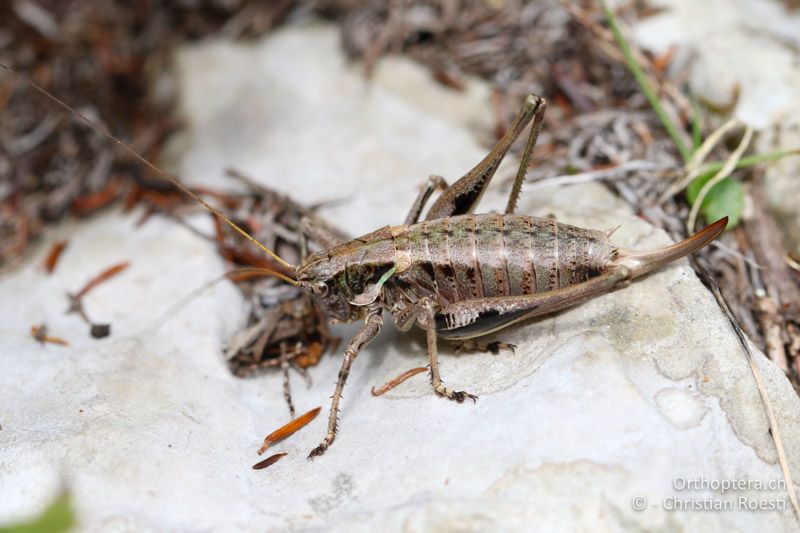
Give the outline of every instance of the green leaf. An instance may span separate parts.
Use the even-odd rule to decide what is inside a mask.
[[[37,516],[27,521],[7,526],[0,526],[0,533],[60,533],[65,532],[71,529],[75,526],[75,515],[68,492],[64,492]]]
[[[711,189],[706,196],[701,207],[700,211],[708,222],[713,222],[727,216],[729,217],[728,228],[734,228],[741,219],[744,209],[744,191],[741,184],[729,178],[725,178]],[[700,175],[687,187],[687,197],[690,203],[694,204],[702,188],[716,174],[712,172]]]

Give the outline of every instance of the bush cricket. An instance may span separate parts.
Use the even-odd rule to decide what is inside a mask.
[[[321,443],[309,453],[309,459],[324,454],[335,439],[341,395],[353,363],[362,348],[378,335],[387,312],[398,329],[407,332],[414,324],[425,330],[432,388],[436,394],[458,402],[478,397],[445,386],[439,371],[437,344],[439,337],[458,341],[490,334],[517,322],[557,311],[629,285],[632,280],[705,247],[725,229],[727,217],[715,222],[678,244],[648,252],[627,251],[611,245],[608,232],[575,227],[548,219],[513,214],[547,107],[544,98],[528,95],[509,129],[484,159],[449,188],[439,176],[430,176],[401,225],[387,226],[346,242],[305,218],[302,231],[325,248],[302,258],[298,265],[287,262],[173,177],[163,171],[101,127],[20,74],[11,72],[84,122],[97,129],[152,170],[196,200],[276,262],[276,268],[264,270],[312,296],[331,322],[364,322],[345,349],[329,414],[327,431]],[[472,214],[505,155],[529,123],[530,131],[504,214]],[[421,214],[435,189],[446,187],[420,222]]]

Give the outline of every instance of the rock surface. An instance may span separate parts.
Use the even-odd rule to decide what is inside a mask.
[[[426,364],[420,332],[400,335],[389,326],[357,359],[345,390],[340,436],[325,456],[309,463],[305,456],[324,434],[325,416],[274,449],[290,455],[267,470],[251,471],[263,435],[288,421],[279,374],[241,381],[228,373],[220,347],[242,323],[245,310],[233,287],[221,286],[165,322],[161,314],[190,291],[224,270],[214,249],[174,222],[156,219],[137,229],[134,217],[114,213],[83,224],[57,230],[71,241],[55,275],[46,277],[35,261],[1,282],[0,464],[0,524],[33,513],[64,484],[71,487],[84,530],[202,530],[245,529],[432,530],[549,529],[797,530],[784,490],[755,490],[756,481],[781,489],[782,479],[763,408],[742,349],[713,300],[683,260],[620,291],[562,313],[503,331],[498,338],[518,345],[516,353],[455,355],[443,344],[442,373],[447,383],[480,395],[476,404],[458,405],[436,397],[422,374],[377,399],[368,390],[410,367]],[[179,53],[179,77],[188,131],[178,169],[188,182],[224,185],[223,170],[232,165],[307,202],[346,198],[323,214],[354,234],[402,220],[422,181],[433,172],[453,181],[486,154],[468,126],[487,125],[486,88],[477,84],[465,94],[449,93],[405,61],[385,61],[371,85],[340,54],[336,29],[314,26],[283,30],[252,46],[210,43]],[[613,236],[618,245],[643,249],[669,244],[666,236],[638,219],[602,187],[590,184],[523,195],[518,211],[588,227],[621,227]],[[800,401],[780,371],[759,354],[759,364],[777,413],[792,471],[800,479]],[[83,323],[63,314],[63,295],[112,262],[131,259],[130,269],[88,296],[89,312],[114,324],[111,338],[90,340]],[[295,401],[300,412],[328,402],[341,360],[337,353],[311,369],[315,384],[307,389],[295,378]],[[43,321],[73,345],[40,347],[27,335],[31,324]],[[750,490],[722,491],[685,484],[700,480],[749,480]],[[732,506],[720,512],[673,510],[679,501]],[[500,210],[505,194],[496,187],[483,200],[481,211]],[[754,513],[741,505],[763,501],[781,509]]]

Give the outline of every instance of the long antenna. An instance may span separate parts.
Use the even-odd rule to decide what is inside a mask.
[[[70,106],[55,96],[32,80],[1,62],[0,67],[31,86],[44,96],[52,101],[113,141],[127,152],[160,176],[170,182],[180,190],[198,202],[215,215],[221,219],[237,232],[292,272],[296,272],[296,266],[285,261],[274,252],[265,246],[243,229],[228,218],[220,211],[211,205],[175,178],[165,172],[120,140],[109,131]]]
[[[255,267],[243,267],[231,270],[207,282],[196,288],[182,298],[158,318],[154,326],[156,329],[161,327],[194,299],[200,296],[220,282],[227,279],[232,281],[239,275],[246,274],[252,274],[260,276],[274,276],[296,287],[298,282],[278,272],[270,269]]]

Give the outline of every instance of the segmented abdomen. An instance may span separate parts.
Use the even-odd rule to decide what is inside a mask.
[[[584,281],[606,268],[613,251],[605,232],[579,228],[547,219],[517,215],[484,214],[458,216],[427,221],[410,226],[394,238],[399,264],[408,267],[400,269],[402,279],[430,288],[444,303],[484,297],[528,294],[547,291]]]

